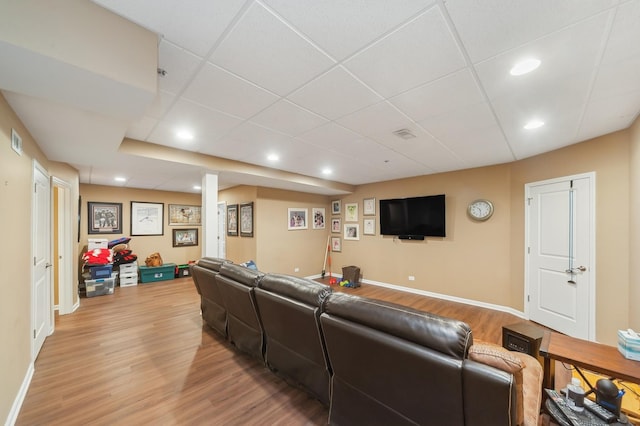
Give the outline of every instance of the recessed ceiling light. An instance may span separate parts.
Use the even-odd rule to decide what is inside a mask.
[[[328,175],[332,174],[332,170],[329,168],[324,168],[322,171],[322,172],[324,175]]]
[[[193,188],[195,190],[201,190],[201,186],[197,185],[194,185]]]
[[[537,128],[541,127],[545,124],[544,122],[540,120],[535,119],[530,121],[524,126],[524,129],[529,130],[537,129]]]
[[[124,177],[115,177],[114,180],[118,182],[126,182],[127,179]]]
[[[192,132],[182,129],[184,130],[179,130],[176,134],[176,135],[179,139],[186,140],[193,140],[194,136]]]
[[[541,63],[541,61],[537,59],[533,58],[529,58],[515,64],[511,69],[510,72],[511,75],[518,76],[528,73],[538,68]]]
[[[268,160],[271,161],[277,161],[279,160],[279,156],[276,154],[269,154],[267,157]]]

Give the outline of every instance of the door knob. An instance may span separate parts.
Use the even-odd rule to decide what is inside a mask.
[[[579,272],[584,272],[588,269],[584,266],[580,266],[580,267],[568,269],[565,270],[566,273],[572,274],[576,274]]]

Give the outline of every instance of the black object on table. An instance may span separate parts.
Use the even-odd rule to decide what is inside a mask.
[[[621,423],[617,421],[610,423],[605,422],[593,413],[586,409],[581,412],[572,411],[565,405],[567,411],[566,415],[561,407],[564,401],[564,397],[553,390],[545,389],[546,399],[544,405],[546,410],[553,419],[555,421],[562,426],[597,426],[620,425],[629,424],[627,423]],[[561,398],[556,402],[553,401],[554,397]],[[568,413],[572,418],[567,418]]]

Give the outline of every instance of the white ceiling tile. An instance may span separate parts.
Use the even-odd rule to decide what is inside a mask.
[[[344,66],[372,88],[386,98],[390,97],[458,70],[465,66],[465,61],[438,7],[433,7],[406,25],[400,28],[346,62]]]
[[[470,1],[466,0],[447,0],[444,4],[458,34],[463,42],[472,62],[480,61],[570,25],[615,5],[618,0],[562,0],[540,0],[536,1],[520,0],[507,1],[497,0]]]
[[[184,92],[184,97],[211,108],[239,117],[248,118],[277,101],[279,97],[208,62],[200,71]]]
[[[223,33],[241,9],[246,0],[205,1],[195,0],[183,0],[179,2],[168,0],[92,0],[104,7],[137,23],[144,27],[153,31],[175,44],[183,47],[201,56],[205,56]]]
[[[327,120],[300,107],[286,100],[280,100],[255,116],[250,121],[272,129],[294,136],[298,135],[309,130],[327,123]]]
[[[589,105],[582,120],[582,125],[577,136],[577,141],[585,140],[599,136],[613,131],[627,128],[638,116],[638,105],[640,105],[640,90],[634,90],[619,96],[615,96],[593,100]]]
[[[425,119],[419,123],[423,127],[449,148],[459,158],[467,164],[484,165],[514,161],[515,159],[503,134],[489,107],[486,103],[477,104],[464,106],[455,110],[448,111],[443,114]]]
[[[554,90],[563,86],[567,80],[572,81],[576,75],[580,75],[581,87],[580,92],[585,94],[592,75],[593,67],[597,64],[601,48],[601,39],[605,36],[606,24],[609,17],[609,13],[602,13],[563,30],[541,38],[477,64],[475,66],[478,77],[489,98],[493,99],[505,96],[511,96],[519,94],[525,91],[531,95],[541,90],[546,92],[550,86]],[[514,65],[525,58],[535,58],[541,61],[539,68],[527,74],[519,76],[512,76],[509,72]]]
[[[424,9],[432,5],[435,0],[408,0],[400,2],[391,2],[383,0],[377,0],[364,2],[358,1],[333,0],[327,1],[316,1],[264,0],[269,6],[328,53],[336,59],[341,60],[347,57]]]
[[[621,4],[615,15],[615,18],[604,54],[603,59],[603,64],[610,64],[636,57],[640,54],[640,43],[637,42],[640,40],[640,10],[640,0],[635,0]]]
[[[416,129],[415,123],[397,110],[387,102],[381,102],[339,119],[336,122],[355,132],[369,137],[379,141],[390,137],[397,138],[391,133],[402,128]]]
[[[182,129],[190,130],[194,134],[194,138],[191,146],[199,148],[194,150],[198,150],[215,140],[225,135],[242,122],[240,119],[205,107],[185,100],[179,100],[171,109],[167,114],[161,124],[153,132],[148,140],[164,145],[171,146],[181,146],[181,142],[176,139],[176,132]]]
[[[466,68],[455,73],[401,94],[388,100],[415,121],[420,121],[430,117],[438,116],[455,109],[483,102],[484,98],[475,81],[469,69]]]
[[[161,40],[158,53],[158,67],[166,71],[166,75],[157,77],[160,90],[174,94],[180,94],[184,89],[188,82],[192,79],[195,72],[202,62],[202,58],[195,55],[184,49],[165,40]]]
[[[288,96],[290,100],[302,106],[323,116],[333,120],[358,110],[382,100],[382,98],[348,73],[343,67],[336,67]]]
[[[234,129],[225,137],[210,144],[204,152],[208,154],[242,161],[257,152],[263,152],[264,147],[272,147],[287,146],[292,141],[291,137],[283,134],[263,127],[250,122],[246,122]],[[284,155],[278,152],[279,155]]]
[[[283,96],[335,65],[333,61],[260,5],[256,3],[252,5],[246,13],[211,56],[210,61],[271,91]]]
[[[609,98],[613,96],[621,96],[640,89],[640,55],[612,64],[602,65],[596,79],[591,96],[591,100],[598,100],[602,98]],[[638,104],[632,107],[637,111]]]

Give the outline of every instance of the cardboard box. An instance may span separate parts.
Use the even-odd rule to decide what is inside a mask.
[[[632,337],[627,330],[618,330],[618,349],[623,356],[628,359],[640,361],[640,337]]]
[[[140,283],[146,283],[155,282],[167,280],[173,280],[175,277],[175,269],[176,265],[172,263],[166,263],[162,266],[154,267],[139,266],[140,276]]]

